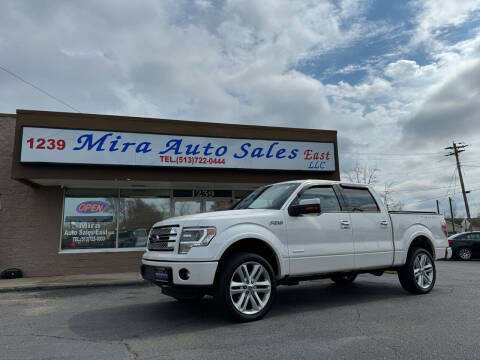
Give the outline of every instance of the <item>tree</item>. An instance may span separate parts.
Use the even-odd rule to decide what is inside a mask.
[[[395,199],[393,195],[394,191],[391,189],[393,185],[393,182],[388,182],[390,183],[385,183],[385,185],[383,193],[383,200],[385,205],[389,211],[399,211],[403,210],[404,206],[404,202]]]
[[[362,165],[357,162],[354,168],[343,172],[343,176],[345,180],[355,183],[361,183],[365,184],[374,185],[378,183],[378,172],[381,171],[377,168],[374,168]],[[383,199],[384,203],[388,210],[395,211],[401,211],[404,207],[404,203],[395,199],[393,193],[395,192],[392,190],[393,182],[385,183],[385,188],[383,192]]]
[[[120,230],[127,230],[132,231],[138,228],[149,229],[155,222],[163,220],[166,214],[164,210],[147,202],[143,199],[139,198],[120,198],[119,225]]]
[[[359,183],[375,185],[378,181],[377,174],[379,171],[379,169],[361,165],[357,162],[354,168],[346,171],[343,171],[343,175],[346,180],[355,183]]]

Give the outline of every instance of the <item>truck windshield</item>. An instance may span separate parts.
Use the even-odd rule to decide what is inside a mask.
[[[234,209],[280,209],[285,202],[300,184],[301,183],[282,183],[284,184],[279,184],[262,187],[256,190],[236,205]]]

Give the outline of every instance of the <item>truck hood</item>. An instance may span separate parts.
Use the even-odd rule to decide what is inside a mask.
[[[158,222],[153,225],[154,227],[171,225],[194,226],[216,226],[216,224],[226,222],[233,220],[237,223],[248,222],[257,222],[255,219],[267,217],[278,217],[280,210],[260,209],[244,209],[240,210],[233,210],[209,212],[183,216],[174,217]]]

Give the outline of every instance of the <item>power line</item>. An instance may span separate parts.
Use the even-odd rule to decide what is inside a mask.
[[[402,189],[396,190],[392,189],[389,191],[394,192],[410,192],[427,191],[443,189],[449,189],[452,187],[450,186],[446,187],[439,187],[424,189],[419,189],[415,190],[409,189]],[[447,194],[444,196],[448,196],[448,191]],[[380,192],[382,192],[381,190]]]
[[[468,164],[468,166],[476,166],[480,165],[479,164],[478,158],[477,160],[462,160],[461,163],[462,166],[467,166],[466,164]]]
[[[80,113],[80,111],[62,100],[46,91],[32,83],[28,81],[22,77],[16,74],[11,71],[0,65],[0,69],[28,85],[41,92],[51,98],[62,104],[75,111]]]
[[[429,201],[435,201],[435,200],[448,198],[448,195],[442,196],[441,197],[440,195],[435,197],[421,200],[413,202],[408,203],[405,205],[413,205],[419,203],[421,203]],[[468,191],[472,192],[475,191],[480,191],[480,187],[479,188],[475,188]]]
[[[448,198],[449,202],[450,213],[451,215],[452,229],[454,233],[456,232],[455,229],[455,218],[452,203],[452,198],[450,197]]]
[[[355,153],[351,152],[347,152],[343,154],[363,155],[367,155],[386,156],[408,156],[406,157],[415,156],[441,156],[441,154],[437,153],[407,153],[409,154],[403,153],[370,153],[366,152],[366,153],[357,152]]]
[[[406,170],[395,172],[389,172],[384,174],[382,174],[386,176],[394,174],[409,175],[415,174],[418,173],[425,173],[436,172],[432,170],[434,170],[444,168],[446,167],[442,165],[440,166],[430,167],[412,170],[413,171],[404,171]],[[439,163],[443,161],[448,160],[448,158],[444,158],[437,161],[437,163]]]
[[[455,176],[454,177],[454,183],[453,192],[453,196],[454,198],[456,194],[457,180],[457,176],[456,172],[454,172]]]
[[[428,198],[430,199],[425,199],[409,203],[406,205],[410,205],[424,202],[431,201],[435,201],[435,200],[448,198],[448,196],[444,196],[440,197],[436,196],[438,197]]]
[[[445,195],[448,196],[451,190],[451,187],[454,182],[456,173],[455,172],[455,168],[452,173],[452,176],[450,181],[449,186]],[[454,186],[454,190],[455,192],[455,188]],[[456,182],[455,185],[456,187]]]
[[[382,172],[384,171],[380,170],[381,175],[387,177],[391,176],[395,176],[395,174],[408,175],[410,175],[420,173],[425,173],[436,172],[433,170],[437,169],[444,168],[446,167],[442,165],[441,166],[437,166],[424,168],[415,169],[410,171],[404,169],[400,171],[389,171],[384,173]],[[449,158],[441,158],[443,159],[436,160],[435,163],[441,163],[441,162],[449,160]],[[397,168],[394,169],[398,169],[398,166]]]
[[[406,161],[409,159],[401,158],[351,158],[351,160],[360,161],[398,161]],[[441,155],[435,155],[439,157]]]

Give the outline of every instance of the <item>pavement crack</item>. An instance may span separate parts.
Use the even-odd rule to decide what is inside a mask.
[[[384,347],[393,351],[394,358],[396,359],[400,358],[397,356],[399,355],[397,350],[399,350],[394,346],[390,346],[386,344],[385,344],[381,341],[373,336],[365,332],[359,324],[361,319],[361,313],[359,309],[355,308],[357,315],[354,326],[357,328],[360,333],[360,334],[381,346],[385,346]]]
[[[127,351],[132,358],[132,359],[137,360],[139,355],[135,352],[127,342],[119,342],[124,345]]]
[[[27,334],[3,334],[0,336],[15,337],[40,337],[56,339],[62,340],[66,340],[84,342],[90,342],[98,343],[98,341],[95,341],[86,339],[76,338],[61,336],[42,334],[36,334],[31,333]]]
[[[1,334],[1,336],[8,337],[32,337],[47,338],[61,340],[66,340],[76,342],[94,343],[99,344],[110,344],[114,345],[119,343],[118,342],[106,341],[91,340],[83,338],[77,338],[62,336],[55,335],[41,334],[27,333],[29,334]],[[120,344],[125,344],[121,342],[120,342]]]

